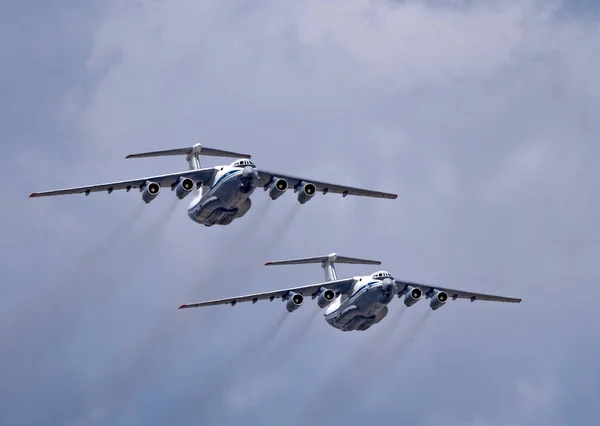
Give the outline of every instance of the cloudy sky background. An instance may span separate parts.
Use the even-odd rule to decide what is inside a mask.
[[[329,424],[334,420],[353,426],[375,421],[397,424],[474,426],[595,424],[600,413],[600,340],[598,314],[599,191],[600,8],[591,1],[279,1],[123,1],[61,2],[14,2],[0,6],[0,51],[5,59],[0,76],[0,171],[3,179],[0,326],[0,425],[101,425],[226,424]],[[396,201],[320,196],[300,207],[291,193],[272,203],[261,190],[253,196],[254,206],[247,216],[228,227],[207,229],[188,220],[183,203],[167,191],[146,207],[135,192],[27,199],[32,191],[104,182],[188,169],[183,157],[124,161],[128,153],[196,144],[250,153],[259,166],[317,179],[399,193]],[[431,314],[425,302],[404,311],[396,299],[387,319],[366,333],[342,333],[326,325],[312,302],[287,317],[282,302],[178,311],[179,304],[322,280],[319,266],[263,268],[267,260],[335,253],[377,259],[398,278],[523,298],[522,305],[455,302]],[[372,273],[371,267],[340,265],[338,276]],[[203,164],[219,164],[210,157]]]

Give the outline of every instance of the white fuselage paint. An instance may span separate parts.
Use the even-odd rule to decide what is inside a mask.
[[[212,180],[192,194],[193,198],[188,207],[188,216],[195,222],[206,226],[219,225],[227,225],[237,218],[244,216],[252,206],[250,195],[255,191],[258,180],[258,174],[255,167],[248,166],[242,167],[232,165],[219,167]]]
[[[374,278],[377,273],[371,275],[365,276],[354,277],[354,283],[350,290],[337,296],[325,309],[324,317],[328,324],[343,331],[349,331],[358,330],[363,331],[382,320],[387,315],[388,311],[387,305],[389,304],[396,294],[396,288],[392,277],[380,278]]]

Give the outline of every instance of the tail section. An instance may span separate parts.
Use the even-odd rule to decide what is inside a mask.
[[[362,259],[342,256],[338,256],[335,252],[326,256],[312,257],[278,261],[267,262],[264,266],[288,265],[311,264],[316,264],[320,263],[322,268],[325,270],[325,277],[327,281],[332,281],[337,279],[334,263],[374,265],[381,265],[380,261]]]
[[[156,157],[180,155],[185,155],[191,170],[200,169],[201,167],[199,159],[200,155],[233,158],[251,158],[251,155],[204,147],[199,143],[190,147],[148,152],[127,155],[125,159],[134,158],[139,158]]]

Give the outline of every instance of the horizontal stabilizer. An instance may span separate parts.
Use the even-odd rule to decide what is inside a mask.
[[[187,155],[185,156],[193,155],[210,156],[234,158],[251,158],[251,156],[247,154],[239,153],[217,149],[210,148],[201,146],[200,143],[190,147],[148,152],[127,155],[126,159],[133,158],[160,157],[164,156]]]
[[[286,265],[313,264],[326,262],[335,263],[353,264],[376,265],[381,265],[381,261],[370,260],[341,256],[339,256],[336,253],[324,256],[302,258],[287,260],[266,262],[265,266]]]

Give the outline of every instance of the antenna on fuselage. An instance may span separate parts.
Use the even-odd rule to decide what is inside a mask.
[[[333,281],[337,279],[335,268],[335,263],[372,265],[381,265],[381,261],[369,260],[342,256],[338,256],[335,252],[325,256],[302,258],[288,260],[267,262],[265,266],[287,265],[310,264],[320,263],[325,272],[325,277],[327,281]]]
[[[140,153],[127,155],[125,159],[136,158],[159,157],[166,156],[185,155],[191,170],[201,169],[201,167],[199,156],[209,156],[231,158],[245,158],[250,159],[251,155],[217,149],[205,147],[198,143],[190,147]]]

